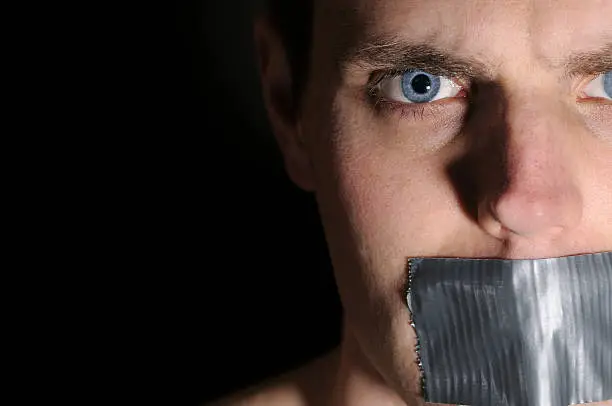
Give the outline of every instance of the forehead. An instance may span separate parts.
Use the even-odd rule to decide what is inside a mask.
[[[518,50],[524,54],[527,49],[534,58],[555,59],[562,58],[570,52],[583,51],[609,43],[612,38],[612,0],[332,0],[322,0],[317,3],[315,15],[315,27],[323,36],[315,39],[319,42],[324,41],[337,52],[377,37],[396,38],[413,42],[430,44],[458,54],[479,55],[491,60],[512,58],[511,53]]]

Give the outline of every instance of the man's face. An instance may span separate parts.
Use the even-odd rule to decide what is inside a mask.
[[[563,256],[612,250],[612,103],[607,92],[612,66],[612,0],[337,0],[318,2],[315,11],[314,34],[310,75],[299,119],[299,131],[311,162],[313,187],[319,204],[349,328],[376,369],[408,399],[418,390],[414,351],[415,341],[404,299],[407,259],[418,256],[515,259]]]

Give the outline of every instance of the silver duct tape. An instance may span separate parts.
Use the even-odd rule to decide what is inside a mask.
[[[612,252],[598,254],[535,260],[412,259],[409,265],[408,304],[418,340],[417,349],[422,376],[423,395],[427,402],[476,406],[562,406],[612,400]]]

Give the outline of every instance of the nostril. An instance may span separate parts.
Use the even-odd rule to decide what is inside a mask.
[[[496,238],[501,240],[505,239],[509,235],[509,231],[502,223],[498,218],[495,212],[493,205],[489,201],[484,201],[479,204],[478,211],[478,221],[480,225],[487,233]]]

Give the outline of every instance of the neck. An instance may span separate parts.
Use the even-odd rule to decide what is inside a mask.
[[[370,406],[374,405],[387,406],[413,406],[406,403],[387,385],[382,377],[363,353],[358,343],[349,329],[345,327],[344,335],[340,350],[340,357],[337,375],[330,406]]]

